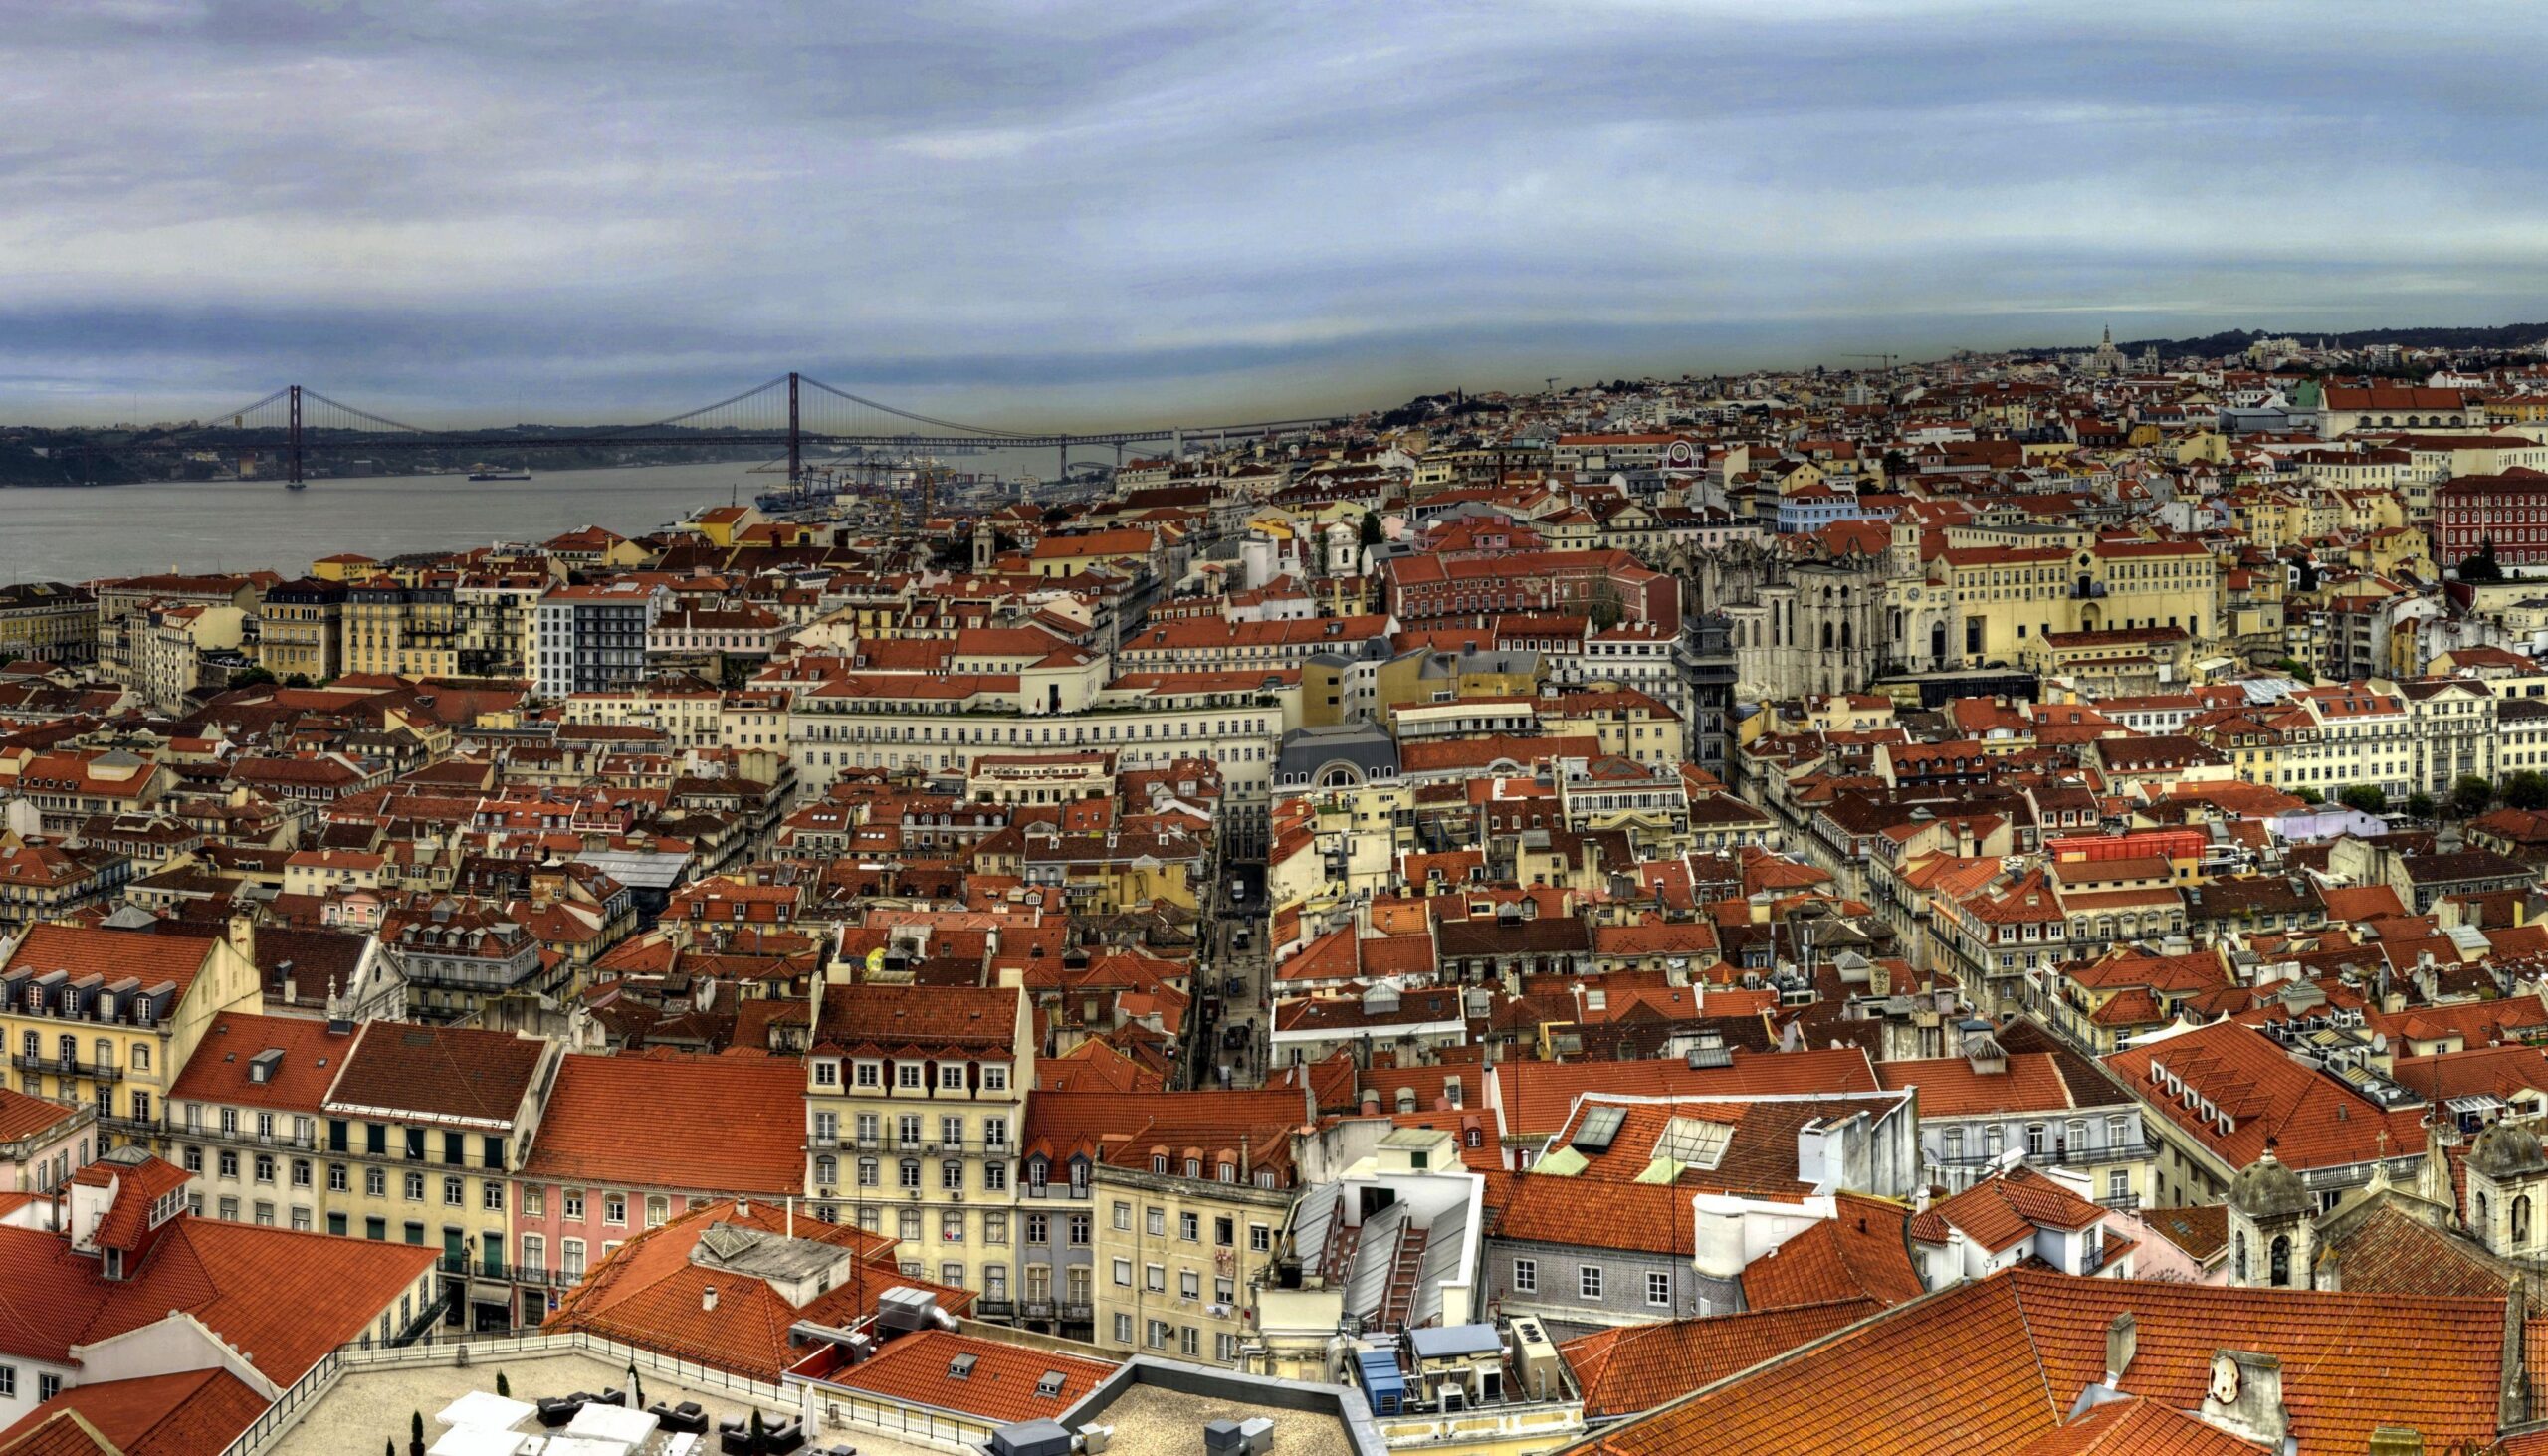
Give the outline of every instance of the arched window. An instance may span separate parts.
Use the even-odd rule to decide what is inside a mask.
[[[2526,1194],[2515,1197],[2510,1210],[2510,1239],[2515,1246],[2527,1245],[2531,1239],[2532,1203],[2530,1197]]]
[[[2242,1284],[2250,1277],[2247,1242],[2243,1231],[2233,1235],[2233,1270],[2235,1279]]]
[[[2269,1282],[2272,1287],[2288,1287],[2291,1281],[2291,1242],[2288,1236],[2276,1236],[2270,1246],[2269,1260],[2270,1264]]]

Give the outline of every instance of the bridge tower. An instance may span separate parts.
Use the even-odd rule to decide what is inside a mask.
[[[787,444],[788,463],[787,478],[791,490],[800,487],[802,479],[800,406],[800,374],[796,371],[790,371],[787,377],[787,397],[788,419]]]
[[[287,485],[292,488],[300,488],[304,483],[303,440],[303,385],[289,385],[288,440],[288,466]]]

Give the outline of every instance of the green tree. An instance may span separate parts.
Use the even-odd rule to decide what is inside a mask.
[[[2338,801],[2345,806],[2365,814],[2376,815],[2384,813],[2387,808],[2387,797],[2380,788],[2369,784],[2355,784],[2344,787],[2339,793]]]
[[[1383,540],[1383,530],[1378,512],[1366,512],[1361,520],[1360,529],[1360,543],[1367,547],[1380,545]]]
[[[2291,792],[2306,805],[2316,806],[2324,802],[2324,795],[2314,788],[2306,786],[2295,786]]]
[[[2463,818],[2473,817],[2484,812],[2491,804],[2494,793],[2493,785],[2483,777],[2475,775],[2464,775],[2455,781],[2450,792],[2450,802],[2452,810]]]
[[[2536,770],[2524,769],[2509,775],[2502,787],[2503,802],[2511,808],[2533,810],[2548,806],[2548,775]]]
[[[1624,603],[1618,588],[1606,578],[1595,583],[1587,604],[1587,614],[1595,631],[1607,631],[1617,626],[1624,616]]]
[[[255,666],[231,675],[227,686],[232,690],[276,684],[278,680],[272,672],[261,666]]]
[[[281,686],[294,689],[307,689],[317,686],[308,676],[295,672],[284,679]]]
[[[505,1372],[499,1370],[496,1380],[496,1392],[499,1396],[510,1397],[511,1392],[508,1378]]]
[[[2434,815],[2437,805],[2431,795],[2420,791],[2409,794],[2406,803],[2406,811],[2413,817],[2419,820],[2430,820]]]
[[[2298,559],[2295,590],[2302,593],[2315,592],[2319,586],[2319,577],[2313,559],[2305,554]]]
[[[2492,537],[2483,538],[2479,551],[2461,560],[2457,568],[2457,578],[2463,582],[2500,582],[2506,578],[2496,559]]]
[[[2274,663],[2275,669],[2305,684],[2314,683],[2314,675],[2308,667],[2296,659],[2286,657]]]

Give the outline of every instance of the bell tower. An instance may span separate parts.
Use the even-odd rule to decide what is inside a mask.
[[[2230,1184],[2227,1198],[2230,1253],[2230,1283],[2237,1288],[2313,1288],[2316,1201],[2296,1172],[2280,1162],[2269,1140],[2257,1160],[2240,1171]]]

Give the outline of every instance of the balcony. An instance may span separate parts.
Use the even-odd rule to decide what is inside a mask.
[[[1092,1304],[1064,1302],[1059,1307],[1059,1318],[1066,1322],[1078,1322],[1083,1323],[1093,1321],[1094,1313]]]
[[[13,1059],[18,1068],[25,1071],[48,1073],[60,1076],[80,1076],[107,1082],[121,1080],[123,1069],[115,1063],[83,1062],[75,1058],[33,1056],[21,1054]]]
[[[1019,1305],[1019,1315],[1023,1318],[1034,1320],[1049,1320],[1055,1318],[1056,1306],[1050,1299],[1039,1299],[1030,1297]]]
[[[1016,1305],[1009,1300],[986,1297],[980,1299],[976,1305],[977,1312],[985,1319],[1003,1319],[1012,1318],[1016,1312]]]

